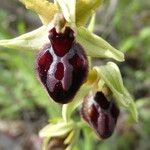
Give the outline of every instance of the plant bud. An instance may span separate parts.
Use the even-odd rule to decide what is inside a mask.
[[[54,138],[50,139],[50,140],[48,144],[47,150],[65,150],[68,145],[65,145],[64,143],[64,139],[63,138],[59,138],[58,137]]]

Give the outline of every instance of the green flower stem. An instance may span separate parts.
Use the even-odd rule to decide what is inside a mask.
[[[93,146],[93,140],[94,140],[92,136],[92,132],[91,132],[90,128],[87,128],[87,127],[83,129],[84,139],[84,150],[92,150]]]

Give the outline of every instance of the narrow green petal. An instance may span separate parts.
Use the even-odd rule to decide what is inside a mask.
[[[76,0],[70,0],[72,1],[68,0],[56,0],[60,7],[62,11],[64,16],[67,21],[68,22],[72,24],[75,24],[75,12],[76,4]]]
[[[137,123],[138,119],[138,113],[133,99],[123,84],[123,83],[120,71],[118,67],[115,63],[111,62],[110,62],[106,64],[108,65],[104,65],[99,67],[94,67],[98,73],[101,78],[110,89],[118,102],[119,103],[127,109],[131,114],[135,122],[136,121]]]
[[[69,134],[71,135],[67,135],[69,136],[65,139],[64,143],[69,145],[67,147],[65,150],[72,150],[74,146],[79,138],[79,136],[80,130],[77,128],[76,128]]]
[[[70,1],[71,0],[56,0],[58,3],[65,17],[68,22],[74,24],[75,22],[77,26],[79,26],[84,25],[86,21],[93,13],[97,7],[101,4],[102,4],[102,0],[76,0],[78,1],[74,0]]]
[[[110,44],[100,37],[92,33],[85,28],[84,27],[80,27],[79,29],[78,27],[77,40],[83,47],[84,47],[86,52],[88,56],[94,57],[105,58],[112,58],[118,61],[124,61],[124,54],[120,51],[119,51],[110,45]]]
[[[26,7],[27,8],[32,10],[36,12],[40,17],[43,23],[43,24],[47,24],[53,19],[54,15],[58,12],[58,8],[56,4],[51,3],[47,0],[20,0]]]
[[[43,26],[33,31],[22,35],[16,38],[7,40],[0,40],[0,46],[1,46],[13,49],[22,50],[39,50],[43,45],[44,44],[48,42],[48,36],[47,27],[45,26]]]
[[[94,31],[95,21],[96,18],[96,14],[94,13],[91,18],[90,22],[88,26],[88,30],[92,33]]]

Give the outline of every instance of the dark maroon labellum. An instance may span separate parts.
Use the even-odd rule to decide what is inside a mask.
[[[91,92],[85,99],[82,106],[81,113],[81,114],[83,118],[90,126],[101,139],[104,139],[110,137],[112,134],[116,125],[117,119],[119,115],[119,109],[116,104],[114,100],[112,100],[109,102],[102,92],[97,92],[95,96],[93,96]]]
[[[68,27],[66,27],[64,32],[62,33],[57,33],[55,29],[56,28],[54,28],[49,31],[49,35],[50,43],[46,44],[43,48],[39,53],[36,62],[36,70],[39,77],[42,83],[45,87],[47,90],[49,94],[53,99],[55,101],[62,104],[70,102],[75,95],[77,91],[85,80],[87,76],[88,68],[88,63],[86,55],[81,45],[75,41],[74,32]]]

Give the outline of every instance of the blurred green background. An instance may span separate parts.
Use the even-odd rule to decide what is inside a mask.
[[[134,97],[140,114],[140,120],[138,124],[131,125],[129,119],[127,119],[126,114],[122,113],[119,119],[117,128],[114,135],[110,139],[103,141],[97,140],[88,127],[84,127],[81,134],[80,139],[75,149],[78,150],[144,150],[150,150],[150,72],[150,0],[105,0],[103,5],[97,11],[95,28],[94,32],[101,36],[108,41],[115,47],[124,52],[126,57],[126,61],[122,63],[118,63],[124,80],[124,83]],[[50,100],[46,92],[35,76],[34,63],[37,52],[7,49],[0,47],[0,150],[24,150],[28,149],[31,150],[36,150],[40,149],[40,143],[37,136],[39,129],[43,127],[47,122],[48,118],[61,116],[60,107]],[[33,30],[41,26],[41,23],[37,15],[31,11],[25,9],[25,7],[17,0],[0,0],[0,39],[7,39],[12,38]],[[76,112],[76,117],[78,117],[80,113]],[[31,143],[29,147],[27,146]]]

